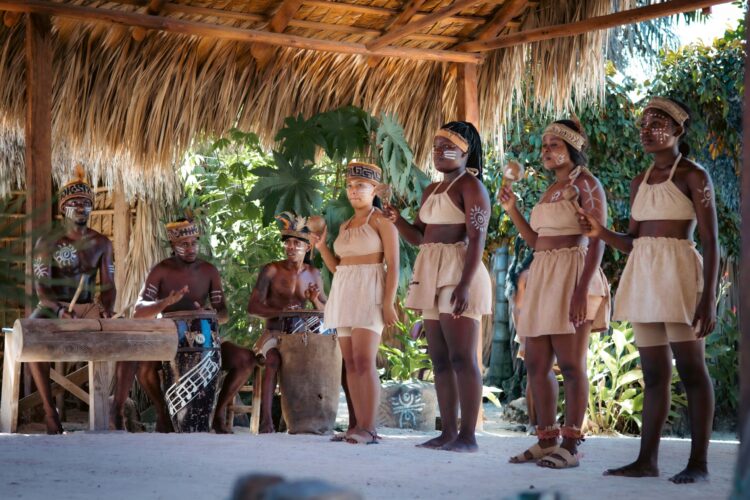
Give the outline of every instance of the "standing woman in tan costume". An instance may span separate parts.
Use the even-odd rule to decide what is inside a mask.
[[[480,137],[474,126],[467,122],[449,122],[437,132],[433,145],[433,161],[436,169],[443,174],[443,181],[429,185],[423,195],[421,207],[415,222],[411,224],[402,218],[395,209],[387,212],[405,241],[420,247],[406,301],[406,307],[422,311],[433,369],[442,424],[442,434],[422,444],[423,447],[464,452],[477,451],[475,431],[482,391],[481,375],[477,363],[477,349],[482,315],[491,313],[492,294],[489,275],[482,262],[490,209],[489,196],[482,182],[483,157]],[[457,425],[459,405],[461,412],[461,428]]]
[[[690,152],[683,140],[690,118],[687,107],[673,100],[655,96],[647,105],[642,118],[640,137],[644,151],[654,157],[653,165],[631,182],[631,217],[628,232],[623,235],[609,230],[585,212],[581,222],[584,231],[629,255],[616,295],[614,319],[631,321],[640,354],[645,383],[640,454],[636,461],[623,467],[606,471],[605,475],[636,477],[658,477],[658,450],[661,432],[669,411],[672,373],[672,353],[687,396],[692,441],[690,457],[686,469],[669,479],[676,483],[690,483],[708,478],[707,450],[713,422],[714,400],[713,388],[705,362],[705,337],[713,330],[716,320],[716,292],[718,276],[718,252],[717,215],[711,178],[703,168],[684,157]],[[705,263],[697,252],[693,240],[696,223],[702,245]]]
[[[508,185],[504,186],[498,195],[502,205],[524,239],[534,250],[534,259],[529,269],[524,299],[516,328],[518,333],[526,342],[526,364],[537,413],[537,443],[522,453],[510,458],[511,464],[536,461],[538,465],[551,468],[569,468],[579,465],[577,446],[582,438],[581,427],[585,414],[589,389],[586,368],[586,359],[590,332],[607,330],[609,317],[609,286],[600,267],[604,246],[598,239],[585,239],[577,219],[577,208],[582,204],[603,224],[606,220],[606,199],[599,180],[586,168],[587,158],[584,152],[586,140],[579,123],[562,119],[545,128],[542,144],[542,159],[544,168],[553,172],[555,180],[532,211],[528,223],[517,206],[517,198]],[[565,422],[561,430],[556,423],[557,396],[557,381],[549,376],[555,357],[563,375],[565,396]],[[562,443],[557,445],[561,433]]]
[[[352,443],[377,444],[376,415],[380,397],[380,383],[376,365],[376,358],[384,326],[392,326],[397,320],[395,302],[399,276],[399,257],[398,236],[395,228],[374,205],[376,198],[375,188],[380,185],[382,174],[378,166],[366,163],[352,162],[347,167],[346,185],[347,196],[355,212],[355,216],[342,224],[333,246],[333,252],[327,247],[325,231],[315,243],[320,252],[326,266],[334,275],[325,311],[324,323],[327,328],[336,328],[344,361],[347,382],[358,427],[347,433],[346,439]]]

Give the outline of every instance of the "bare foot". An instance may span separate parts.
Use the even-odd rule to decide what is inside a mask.
[[[226,424],[226,419],[222,416],[224,413],[217,410],[212,423],[212,427],[216,435],[217,434],[233,434],[233,433]]]
[[[275,429],[273,424],[271,420],[261,419],[260,425],[259,428],[259,433],[263,434],[266,433],[275,433]]]
[[[434,449],[439,449],[443,446],[455,440],[457,436],[453,435],[444,433],[423,443],[416,445],[418,447]]]
[[[161,433],[169,433],[174,432],[171,420],[165,413],[162,413],[157,416],[155,431]]]
[[[614,469],[608,469],[604,471],[603,475],[608,476],[633,477],[659,477],[659,469],[654,465],[637,461],[622,467]]]
[[[708,481],[709,475],[706,462],[694,460],[690,459],[685,469],[672,477],[668,480],[676,484],[689,484],[697,482]]]
[[[45,422],[47,429],[47,435],[55,435],[64,434],[64,431],[60,421],[59,416],[56,411],[52,414],[45,416]]]
[[[114,413],[116,414],[111,415],[110,424],[110,428],[117,430],[127,430],[125,425],[126,420],[124,414],[120,414]]]
[[[441,450],[465,453],[473,453],[478,451],[478,446],[476,440],[474,436],[469,437],[465,438],[460,436],[452,442],[447,443],[440,448]]]

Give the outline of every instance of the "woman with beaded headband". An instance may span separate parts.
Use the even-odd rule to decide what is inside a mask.
[[[586,368],[586,358],[590,331],[607,331],[609,318],[609,286],[600,266],[605,246],[598,239],[585,239],[579,226],[577,208],[584,205],[598,221],[606,222],[606,201],[604,191],[598,179],[586,168],[587,158],[584,149],[586,142],[581,125],[577,121],[561,120],[549,125],[544,131],[542,142],[542,166],[554,174],[555,180],[532,210],[529,222],[517,206],[517,198],[508,185],[503,186],[498,196],[504,209],[519,231],[520,235],[534,250],[534,259],[529,269],[524,299],[516,327],[519,336],[525,338],[526,348],[525,361],[537,411],[537,443],[522,453],[510,458],[511,464],[535,461],[540,466],[559,469],[578,466],[577,446],[582,439],[581,429],[587,404],[589,389]],[[549,374],[556,358],[563,376],[565,396],[565,423],[561,428],[556,425],[557,381]],[[557,444],[561,433],[563,442]]]
[[[718,250],[717,215],[711,178],[703,168],[685,157],[690,151],[684,139],[690,118],[687,108],[677,101],[655,96],[646,106],[641,121],[640,139],[645,152],[653,156],[653,165],[631,182],[631,216],[628,232],[624,234],[613,232],[587,213],[581,214],[581,226],[590,235],[629,255],[616,295],[614,319],[631,321],[640,354],[645,384],[640,453],[635,462],[620,468],[607,470],[604,474],[631,477],[658,476],[658,450],[661,431],[669,411],[672,370],[671,353],[687,394],[692,443],[688,466],[669,480],[678,483],[690,483],[707,478],[707,449],[712,427],[714,404],[713,388],[705,362],[705,337],[713,331],[716,321],[716,292],[718,277]],[[703,260],[696,250],[693,236],[696,226],[702,243]]]
[[[399,252],[397,231],[374,204],[377,200],[376,191],[382,180],[381,170],[377,165],[361,162],[351,162],[347,167],[346,194],[356,214],[341,226],[331,252],[326,243],[326,229],[315,243],[327,268],[333,273],[333,280],[325,310],[324,323],[327,328],[336,328],[345,365],[346,379],[355,413],[357,428],[347,431],[346,438],[350,443],[377,444],[376,415],[380,397],[380,383],[376,365],[376,358],[383,328],[395,324],[397,320],[395,304],[399,275]]]
[[[419,446],[461,452],[477,452],[475,431],[482,391],[482,382],[477,360],[477,349],[482,315],[492,313],[492,293],[489,275],[482,262],[490,209],[489,195],[482,182],[483,155],[479,133],[469,122],[450,122],[442,126],[433,140],[433,161],[436,169],[443,174],[443,180],[428,186],[423,195],[420,209],[414,223],[406,222],[395,209],[390,208],[386,211],[405,241],[420,246],[405,306],[422,312],[428,343],[428,351],[431,357],[442,424],[442,433]],[[461,425],[459,430],[457,411],[460,405]]]

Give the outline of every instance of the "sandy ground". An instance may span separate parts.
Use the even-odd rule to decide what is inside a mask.
[[[480,450],[477,454],[460,454],[416,448],[430,434],[380,429],[385,438],[380,444],[367,446],[330,442],[327,436],[277,434],[254,436],[245,433],[226,436],[209,434],[175,435],[75,432],[62,436],[0,434],[0,498],[109,499],[228,499],[236,477],[251,472],[277,473],[291,479],[318,478],[354,489],[368,499],[502,499],[527,490],[559,491],[571,499],[715,499],[726,498],[731,488],[734,464],[738,447],[737,442],[717,441],[710,446],[711,482],[691,486],[670,484],[666,478],[682,469],[689,452],[689,440],[667,439],[663,441],[661,455],[662,478],[640,479],[602,477],[603,468],[625,464],[637,455],[638,439],[591,437],[582,445],[582,465],[576,469],[557,471],[542,469],[532,464],[510,465],[506,458],[533,443],[532,438],[507,430],[513,426],[499,421],[490,410],[486,430],[478,435]]]

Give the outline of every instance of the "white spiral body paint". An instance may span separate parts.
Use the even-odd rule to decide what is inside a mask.
[[[470,220],[473,227],[480,232],[484,232],[486,230],[489,220],[489,211],[483,209],[475,204],[470,210]]]
[[[50,273],[49,268],[39,256],[33,262],[33,270],[35,277],[39,279],[42,278],[49,277]]]
[[[79,260],[78,258],[77,251],[72,245],[68,244],[58,245],[57,250],[53,254],[53,259],[57,262],[58,266],[63,267],[73,267],[78,264]]]
[[[560,197],[561,195],[561,191],[557,191],[552,195],[551,200],[553,202],[557,201]]]
[[[711,187],[704,180],[704,184],[701,190],[701,204],[705,207],[709,207],[711,203],[713,196],[712,197]]]
[[[587,196],[584,201],[584,205],[591,208],[591,209],[595,209],[597,205],[598,200],[594,196],[595,188],[589,184],[588,180],[584,180],[584,186],[583,193]]]

